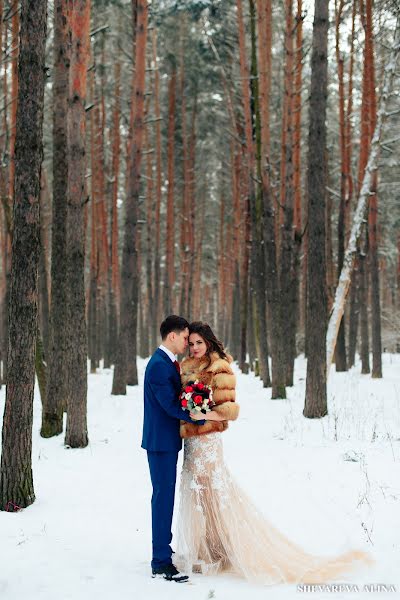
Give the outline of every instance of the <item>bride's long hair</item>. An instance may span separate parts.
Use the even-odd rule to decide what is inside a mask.
[[[198,321],[190,323],[189,328],[189,335],[195,333],[202,337],[205,342],[207,347],[207,351],[206,353],[209,359],[209,365],[211,362],[210,356],[211,352],[215,352],[223,359],[227,360],[228,358],[223,345],[221,341],[217,339],[217,338],[208,323]]]

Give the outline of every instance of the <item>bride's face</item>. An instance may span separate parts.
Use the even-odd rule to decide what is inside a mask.
[[[207,350],[207,346],[204,340],[201,336],[196,333],[192,333],[189,337],[189,350],[190,356],[196,358],[200,358],[205,355]]]

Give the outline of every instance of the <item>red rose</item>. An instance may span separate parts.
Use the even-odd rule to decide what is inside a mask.
[[[201,404],[203,400],[202,396],[198,395],[197,394],[194,398],[195,405],[196,404]]]
[[[186,387],[185,388],[185,392],[188,393],[193,392],[193,388],[192,386],[188,386]]]
[[[182,405],[182,407],[187,407],[188,403],[189,402],[185,399],[183,399],[181,403]]]
[[[202,383],[198,383],[197,385],[197,389],[202,390],[204,388],[204,384]]]

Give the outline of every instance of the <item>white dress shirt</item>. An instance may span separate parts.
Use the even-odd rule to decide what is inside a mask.
[[[160,349],[167,354],[167,355],[173,363],[177,360],[175,355],[167,348],[163,345],[162,344],[159,346],[159,350]]]

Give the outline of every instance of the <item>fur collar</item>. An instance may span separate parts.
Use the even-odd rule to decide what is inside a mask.
[[[212,352],[209,356],[205,355],[200,358],[188,357],[183,360],[181,364],[181,368],[183,373],[205,370],[212,373],[220,370],[224,370],[228,368],[229,372],[231,370],[229,364],[233,362],[233,358],[228,353],[227,359],[221,358],[217,352]]]

